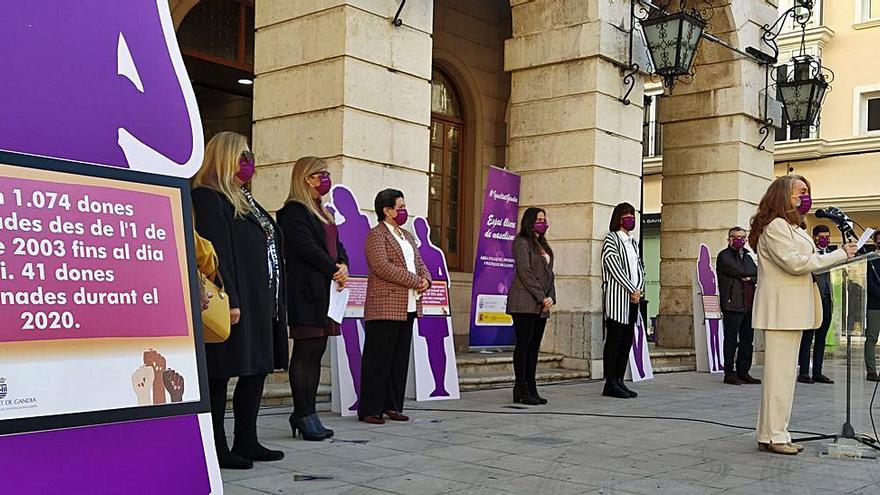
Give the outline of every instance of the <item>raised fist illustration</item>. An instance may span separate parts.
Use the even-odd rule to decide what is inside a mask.
[[[164,404],[166,401],[165,390],[163,382],[163,373],[166,368],[166,359],[158,352],[152,349],[148,349],[143,356],[145,365],[152,367],[155,372],[152,387],[153,405]]]
[[[165,389],[170,394],[171,402],[181,402],[184,394],[184,377],[172,369],[169,369],[164,371],[162,376]]]
[[[152,367],[145,365],[143,365],[136,370],[132,376],[132,385],[138,401],[138,405],[151,405],[152,403],[151,391],[152,391],[155,373]]]

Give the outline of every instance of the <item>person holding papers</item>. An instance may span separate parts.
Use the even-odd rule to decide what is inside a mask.
[[[339,324],[328,316],[331,300],[331,290],[342,292],[348,280],[348,257],[339,237],[333,215],[322,205],[322,197],[330,191],[332,184],[326,163],[317,157],[302,157],[294,164],[291,176],[290,192],[285,205],[276,215],[285,241],[285,254],[288,266],[287,291],[288,325],[294,345],[289,368],[289,380],[295,408],[289,420],[295,438],[299,431],[305,440],[318,441],[332,437],[333,431],[322,426],[315,408],[320,376],[321,360],[326,348],[328,336],[340,335]]]
[[[386,188],[378,193],[374,202],[378,225],[368,233],[364,249],[368,266],[368,284],[364,311],[365,337],[361,371],[361,392],[358,413],[359,420],[372,424],[384,424],[383,414],[393,421],[408,421],[408,417],[402,414],[408,367],[413,324],[417,317],[422,315],[421,295],[430,288],[432,279],[420,255],[413,235],[402,227],[409,219],[402,191]]]

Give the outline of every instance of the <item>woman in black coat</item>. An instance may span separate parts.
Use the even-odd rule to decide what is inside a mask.
[[[339,325],[328,317],[331,282],[336,281],[338,291],[344,288],[348,278],[348,257],[339,237],[333,215],[324,208],[320,199],[331,190],[331,180],[325,161],[315,157],[303,157],[295,163],[292,170],[290,192],[287,202],[277,215],[285,240],[284,247],[290,273],[287,284],[287,302],[290,337],[295,341],[289,369],[289,380],[294,403],[294,410],[289,419],[295,437],[298,430],[305,440],[321,440],[333,436],[333,431],[323,427],[316,412],[315,403],[320,378],[321,360],[326,348],[328,336],[340,335]]]
[[[252,467],[252,461],[282,460],[283,452],[266,449],[257,440],[256,424],[266,375],[274,370],[286,368],[288,352],[286,329],[285,282],[281,232],[271,217],[253,198],[244,186],[252,177],[254,169],[253,159],[244,136],[230,132],[220,132],[207,143],[203,166],[195,177],[192,195],[197,231],[215,245],[223,287],[229,296],[232,327],[229,339],[222,343],[205,345],[215,442],[220,465],[225,468],[246,469]],[[234,424],[234,446],[230,452],[225,438],[224,421],[228,381],[232,377],[238,377],[233,398]]]

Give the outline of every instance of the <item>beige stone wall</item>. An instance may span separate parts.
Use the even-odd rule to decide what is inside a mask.
[[[395,187],[404,191],[411,211],[418,215],[426,214],[428,140],[432,12],[431,6],[418,2],[408,3],[403,25],[395,28],[390,21],[400,3],[392,0],[300,0],[296,1],[256,0],[256,19],[254,110],[254,149],[258,166],[253,188],[266,207],[273,210],[281,206],[289,188],[290,167],[297,158],[307,155],[322,156],[330,162],[334,180],[352,188],[361,204],[369,207],[376,192],[384,187]]]
[[[433,63],[451,78],[459,91],[464,108],[466,149],[464,158],[466,174],[463,179],[466,197],[464,206],[465,230],[470,233],[469,248],[465,252],[468,266],[465,271],[454,275],[451,293],[455,344],[458,350],[467,350],[468,343],[472,281],[472,261],[477,239],[477,233],[487,170],[491,166],[506,166],[506,113],[510,89],[510,76],[503,68],[503,46],[511,31],[510,8],[508,0],[434,0]]]
[[[600,249],[612,207],[623,200],[638,204],[641,155],[641,132],[642,110],[638,105],[624,106],[617,99],[622,93],[622,72],[617,64],[625,61],[626,35],[617,27],[629,23],[629,7],[623,2],[559,0],[512,1],[513,38],[506,43],[505,68],[512,73],[508,160],[512,169],[522,175],[521,205],[546,207],[551,228],[548,237],[556,253],[558,308],[551,320],[544,342],[544,350],[565,354],[565,365],[591,370],[594,377],[601,376],[602,325]],[[637,103],[643,101],[639,88],[631,99]]]

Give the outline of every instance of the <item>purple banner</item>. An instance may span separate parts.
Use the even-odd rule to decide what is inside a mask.
[[[488,172],[486,191],[484,198],[480,232],[475,259],[471,307],[470,348],[514,346],[514,336],[511,317],[506,314],[507,294],[515,273],[513,254],[513,241],[517,233],[517,222],[520,188],[520,176],[492,166]]]

